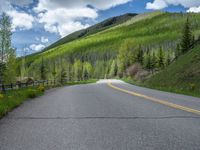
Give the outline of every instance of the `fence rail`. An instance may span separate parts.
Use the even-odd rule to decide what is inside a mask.
[[[0,91],[4,91],[3,92],[11,90],[20,89],[29,87],[33,87],[41,85],[46,86],[54,86],[58,84],[58,83],[62,83],[61,84],[68,82],[65,80],[60,80],[62,81],[54,80],[41,80],[39,81],[35,81],[28,83],[29,82],[23,83],[17,83],[13,84],[15,83],[5,84],[0,84]]]

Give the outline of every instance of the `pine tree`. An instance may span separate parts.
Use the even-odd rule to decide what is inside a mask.
[[[43,56],[42,59],[40,69],[40,76],[41,80],[46,80],[46,68],[44,63]]]
[[[136,62],[141,63],[139,64],[143,65],[144,55],[144,53],[141,47],[140,45],[136,56]]]
[[[160,47],[158,54],[158,67],[160,68],[164,68],[164,53],[162,47]]]
[[[189,18],[187,18],[183,31],[183,35],[181,43],[181,49],[182,53],[185,53],[190,50],[193,45],[192,37],[194,37],[192,35],[191,28],[189,20]]]
[[[177,46],[175,52],[175,59],[179,59],[178,58],[181,54],[182,53],[181,49],[180,44],[177,44]]]
[[[152,70],[152,60],[151,53],[148,51],[147,50],[146,57],[146,61],[145,68],[150,71]]]
[[[171,61],[171,58],[169,50],[167,53],[166,64],[167,66],[170,65]]]
[[[155,52],[153,52],[151,62],[152,73],[154,73],[154,69],[156,68],[157,60]]]

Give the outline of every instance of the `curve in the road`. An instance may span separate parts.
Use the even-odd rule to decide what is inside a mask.
[[[165,101],[166,100],[163,100],[152,97],[139,93],[138,93],[124,89],[118,87],[114,85],[110,82],[108,82],[108,86],[114,89],[128,94],[139,97],[143,98],[147,100],[148,100],[164,105],[177,109],[192,113],[199,115],[200,115],[200,110],[193,109],[185,106],[180,105]]]

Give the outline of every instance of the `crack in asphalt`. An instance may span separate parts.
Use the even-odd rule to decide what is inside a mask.
[[[123,120],[121,119],[129,120],[133,120],[137,119],[146,120],[144,119],[154,120],[171,119],[200,119],[200,117],[190,116],[164,116],[162,117],[10,117],[5,119],[10,120],[85,120],[89,119],[87,120],[96,119],[118,119]]]

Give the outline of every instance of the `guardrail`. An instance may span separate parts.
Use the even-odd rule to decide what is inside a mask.
[[[12,84],[14,83],[6,84],[0,84],[0,91],[6,92],[7,91],[12,90],[25,88],[29,87],[33,87],[41,85],[46,86],[54,86],[58,84],[59,83],[61,83],[62,84],[67,82],[67,80],[60,80],[62,81],[54,80],[39,80],[41,81],[37,81],[22,83],[18,83]]]

